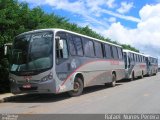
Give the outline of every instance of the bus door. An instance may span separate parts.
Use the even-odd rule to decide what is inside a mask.
[[[126,52],[122,53],[124,54],[124,59],[125,65],[125,69],[127,69],[127,53]]]
[[[55,42],[56,40],[55,44],[56,42],[56,46],[55,50],[56,49],[55,53],[56,53],[55,57],[56,63],[55,61],[56,65],[56,71],[57,77],[58,77],[60,81],[64,81],[66,79],[70,72],[70,67],[69,56],[68,49],[67,38],[67,34],[63,32],[58,32],[56,35]]]
[[[151,62],[149,58],[150,57],[146,57],[146,61],[147,69],[148,74],[151,74]]]
[[[135,64],[133,57],[133,54],[132,53],[128,53],[128,70],[129,74],[131,74],[134,68]]]
[[[129,52],[128,54],[128,69],[132,68],[131,67],[131,56]]]

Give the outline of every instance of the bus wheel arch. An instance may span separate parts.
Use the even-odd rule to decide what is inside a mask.
[[[84,78],[82,74],[78,73],[79,74],[75,75],[73,87],[73,90],[69,91],[68,94],[72,97],[80,96],[82,94],[84,87]]]
[[[81,79],[83,83],[84,86],[84,78],[82,74],[83,73],[79,73],[75,75],[75,78],[77,77]],[[75,80],[76,79],[74,79],[74,80]]]

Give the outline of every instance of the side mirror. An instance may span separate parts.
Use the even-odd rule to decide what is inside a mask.
[[[7,47],[8,46],[4,45],[4,55],[7,55],[8,52]]]
[[[59,37],[61,36],[56,36],[55,38],[57,45],[57,49],[61,49],[59,50],[63,49],[63,40]]]
[[[60,39],[60,36],[56,36],[55,39],[57,41],[61,40]]]
[[[63,49],[64,45],[63,44],[63,40],[59,40],[59,49]]]

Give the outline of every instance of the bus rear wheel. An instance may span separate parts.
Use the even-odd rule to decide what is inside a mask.
[[[112,82],[110,83],[109,84],[110,87],[115,87],[116,85],[116,76],[113,72],[112,77]]]
[[[131,77],[130,80],[131,81],[133,81],[135,79],[134,74],[134,72],[133,72]]]
[[[68,93],[71,97],[75,97],[81,95],[83,91],[84,86],[83,83],[82,79],[78,77],[76,77],[74,83],[74,89],[73,90],[68,92]]]
[[[143,79],[144,77],[143,70],[140,78]]]

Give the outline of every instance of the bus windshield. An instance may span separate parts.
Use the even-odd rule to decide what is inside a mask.
[[[46,69],[51,68],[52,66],[53,60],[52,62],[53,54],[52,56],[53,51],[52,46],[53,48],[53,32],[38,32],[36,33],[29,34],[23,35],[21,35],[15,38],[13,45],[12,54],[11,67],[10,71],[12,72],[25,71],[34,71]]]

